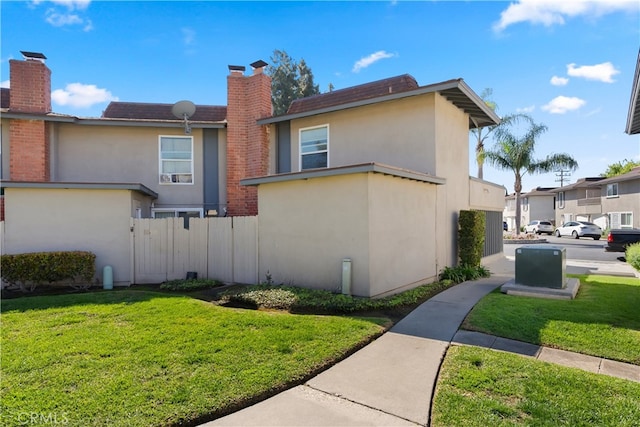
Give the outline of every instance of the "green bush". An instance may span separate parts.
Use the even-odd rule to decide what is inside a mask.
[[[640,271],[640,243],[634,243],[636,244],[629,245],[626,249],[625,257],[627,261],[632,267],[638,271]]]
[[[485,212],[474,210],[464,210],[460,212],[458,223],[458,242],[460,265],[476,266],[480,266],[481,259],[483,254],[485,235]]]
[[[70,282],[73,287],[86,289],[91,285],[95,272],[95,254],[83,251],[61,251],[57,252],[43,252],[7,255],[2,255],[0,261],[2,268],[2,279],[7,283],[18,286],[24,291],[32,291],[39,285],[63,281]]]
[[[454,267],[445,267],[440,274],[440,280],[449,280],[455,283],[461,283],[465,281],[474,280],[481,278],[490,276],[490,271],[482,266],[461,265]]]
[[[435,283],[424,285],[387,297],[374,299],[333,293],[327,291],[302,288],[291,286],[263,285],[248,286],[223,293],[218,303],[222,305],[238,306],[246,308],[284,310],[295,312],[305,312],[339,314],[378,310],[387,310],[407,306],[412,306],[423,301],[455,284],[448,279]]]
[[[160,285],[160,289],[174,291],[188,291],[212,288],[221,286],[224,284],[219,281],[211,279],[191,279],[187,280],[179,279],[165,282]]]

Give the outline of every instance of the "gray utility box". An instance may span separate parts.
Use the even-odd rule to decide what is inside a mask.
[[[521,285],[538,287],[563,288],[566,286],[566,250],[564,247],[542,244],[533,244],[531,245],[524,245],[516,250],[515,283]]]

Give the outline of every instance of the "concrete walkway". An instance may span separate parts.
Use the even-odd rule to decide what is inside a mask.
[[[526,355],[543,360],[640,381],[640,367],[567,352],[542,348],[528,344],[470,332],[458,331],[459,326],[473,306],[484,296],[513,277],[512,262],[501,256],[487,265],[494,275],[488,279],[462,283],[439,294],[424,303],[395,325],[392,329],[370,344],[307,382],[250,407],[203,425],[205,426],[424,426],[430,423],[430,406],[441,363],[450,344],[477,345]]]

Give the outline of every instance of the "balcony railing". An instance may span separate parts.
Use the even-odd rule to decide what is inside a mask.
[[[601,198],[599,197],[592,197],[590,198],[586,198],[578,199],[577,202],[578,206],[597,206],[601,205]]]

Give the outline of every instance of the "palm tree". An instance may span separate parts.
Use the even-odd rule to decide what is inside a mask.
[[[471,129],[471,132],[474,136],[476,140],[476,160],[478,168],[477,178],[483,179],[484,148],[485,141],[491,132],[495,129],[497,125],[492,125],[494,126],[480,127]],[[485,88],[480,96],[486,105],[496,113],[497,108],[497,104],[493,101],[489,99],[494,91],[490,88]]]
[[[560,167],[575,170],[578,166],[577,162],[568,154],[564,153],[548,155],[544,160],[534,159],[534,155],[536,139],[548,129],[544,124],[536,124],[530,116],[523,114],[515,114],[504,117],[494,132],[494,139],[497,143],[492,150],[484,152],[483,158],[490,164],[499,169],[513,171],[515,176],[514,189],[516,196],[516,233],[520,235],[521,215],[520,196],[522,189],[522,177],[527,173],[548,173]],[[527,127],[523,136],[515,136],[511,129],[523,122]]]

